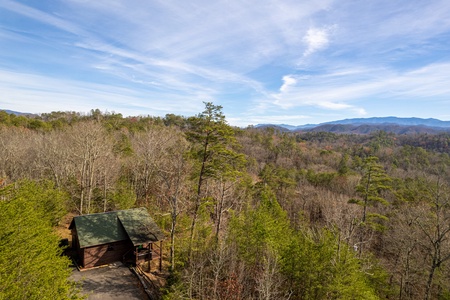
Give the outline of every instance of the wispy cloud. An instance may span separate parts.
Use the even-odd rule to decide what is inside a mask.
[[[23,4],[19,3],[15,1],[7,0],[3,0],[1,6],[4,8],[9,10],[13,12],[52,26],[61,30],[75,34],[80,34],[84,32],[80,27],[64,20],[58,17],[53,15]]]
[[[357,2],[351,1],[341,1],[336,9],[330,10],[326,19],[332,19],[337,25],[333,34],[333,55],[349,55],[355,61],[360,61],[368,64],[373,63],[377,64],[382,63],[387,64],[400,60],[406,60],[425,55],[420,51],[424,46],[424,52],[431,51],[430,46],[435,47],[442,43],[434,43],[432,40],[450,31],[450,19],[446,16],[450,15],[450,2],[445,0],[429,1],[413,0],[404,5],[388,0],[382,0],[369,3],[362,1]]]
[[[273,115],[268,116],[250,116],[244,119],[243,117],[237,118],[228,118],[229,123],[235,126],[245,127],[252,124],[254,125],[261,124],[303,124],[308,122],[311,117],[306,115]]]
[[[163,115],[177,111],[181,114],[192,115],[201,110],[202,106],[197,103],[190,101],[189,96],[181,96],[174,93],[160,92],[151,92],[144,90],[111,86],[104,84],[88,83],[81,81],[67,80],[31,74],[0,70],[0,102],[4,109],[13,109],[18,107],[23,111],[35,113],[50,112],[55,110],[88,112],[93,108],[99,108],[103,110],[114,110],[125,115],[139,115],[143,114],[158,115]]]
[[[407,100],[443,102],[450,98],[449,79],[448,36],[450,32],[450,2],[443,0],[430,1],[412,0],[402,4],[387,0],[367,2],[343,0],[300,1],[296,0],[241,1],[113,0],[69,0],[50,7],[44,2],[30,2],[5,0],[0,2],[0,35],[2,39],[0,50],[0,65],[1,93],[9,98],[0,98],[0,105],[19,103],[26,105],[26,100],[45,102],[46,109],[59,109],[58,99],[65,99],[68,108],[78,103],[81,110],[88,107],[123,108],[123,112],[162,113],[166,111],[183,114],[201,107],[204,100],[227,103],[233,119],[241,118],[250,122],[258,122],[272,114],[283,120],[301,120],[305,117],[334,114],[362,115],[370,114],[375,100],[386,99],[402,103]]]
[[[335,73],[328,73],[306,77],[288,75],[283,77],[284,82],[277,93],[273,95],[273,105],[286,109],[292,109],[297,107],[312,106],[319,107],[329,110],[349,110],[362,115],[366,114],[365,108],[356,105],[363,100],[375,101],[375,99],[392,99],[396,101],[406,101],[411,98],[432,101],[447,99],[450,94],[450,87],[448,83],[450,79],[450,63],[443,63],[430,65],[415,70],[403,72],[396,72],[392,70],[380,68],[367,70],[362,74],[360,69],[343,70]]]
[[[213,88],[219,93],[230,84],[237,83],[262,94],[266,93],[265,88],[258,82],[242,74],[261,66],[273,59],[290,53],[291,49],[300,47],[302,42],[299,38],[305,29],[303,19],[328,7],[333,2],[328,0],[317,3],[298,4],[295,0],[286,2],[270,1],[262,5],[253,1],[245,3],[198,1],[183,3],[176,1],[157,1],[146,3],[138,1],[88,1],[72,0],[69,7],[56,13],[48,13],[13,1],[7,0],[2,6],[13,12],[76,35],[72,42],[77,47],[91,52],[86,54],[96,60],[95,64],[89,64],[92,68],[133,82],[152,83],[172,89],[193,94]],[[310,52],[321,47],[318,35],[310,32],[309,42]],[[198,85],[209,86],[203,89]]]

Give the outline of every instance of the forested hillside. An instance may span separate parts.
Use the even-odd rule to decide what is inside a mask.
[[[38,264],[42,273],[50,274],[54,268],[59,271],[61,299],[73,297],[73,287],[67,282],[66,261],[45,264],[49,257],[58,257],[57,241],[48,230],[67,212],[83,214],[145,206],[164,230],[171,276],[164,293],[164,299],[450,299],[450,179],[449,134],[397,135],[380,131],[366,135],[343,135],[320,132],[297,133],[253,128],[240,129],[229,126],[220,106],[205,102],[205,110],[196,116],[130,117],[93,110],[87,115],[74,112],[56,112],[35,117],[17,116],[0,111],[0,277],[0,299],[9,299],[16,291],[33,286],[26,298],[39,299],[39,282],[32,282],[29,272],[35,272]],[[45,252],[15,256],[18,249],[52,249]],[[11,266],[22,268],[20,272]]]

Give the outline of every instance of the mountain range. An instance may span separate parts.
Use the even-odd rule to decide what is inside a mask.
[[[7,114],[11,114],[19,116],[21,115],[26,116],[35,116],[34,114],[28,113],[19,112],[10,110],[4,110],[0,109],[0,111],[3,111],[7,113]]]
[[[408,118],[402,118],[391,116],[387,117],[357,118],[339,120],[317,124],[294,125],[282,124],[257,124],[254,128],[262,128],[271,127],[281,131],[302,132],[329,132],[341,134],[369,134],[378,131],[382,131],[391,132],[397,134],[421,134],[425,133],[432,134],[436,134],[444,132],[450,132],[450,121],[444,121],[433,118],[418,118],[414,117]],[[2,110],[9,114],[29,116],[37,116],[34,114],[26,113],[8,110]]]
[[[356,134],[368,134],[375,131],[381,131],[392,132],[398,134],[426,133],[435,134],[443,132],[450,132],[450,121],[444,121],[432,118],[425,119],[419,118],[400,118],[391,116],[389,117],[357,118],[340,120],[316,124],[308,124],[296,126],[283,124],[276,125],[274,124],[259,124],[255,126],[256,128],[273,127],[282,131],[305,132],[329,132],[347,134],[353,133]]]

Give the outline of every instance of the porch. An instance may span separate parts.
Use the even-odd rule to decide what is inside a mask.
[[[162,241],[159,241],[159,243],[151,243],[137,246],[133,249],[131,249],[123,255],[122,261],[126,264],[131,264],[135,266],[143,265],[145,262],[149,262],[148,265],[149,273],[150,271],[150,262],[156,259],[159,263],[159,271],[162,272]]]

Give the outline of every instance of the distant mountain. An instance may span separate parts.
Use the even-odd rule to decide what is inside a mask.
[[[308,124],[295,126],[291,125],[283,124],[258,124],[253,127],[258,128],[265,128],[270,127],[281,130],[282,131],[295,131],[305,129],[315,128],[321,124]]]
[[[436,119],[430,118],[426,119],[418,118],[400,118],[390,116],[392,117],[384,117],[362,118],[346,119],[319,124],[319,125],[328,124],[391,124],[411,126],[418,126],[439,127],[450,127],[450,121],[443,121]]]
[[[318,126],[308,130],[298,130],[298,131],[321,132],[331,132],[341,134],[369,134],[373,132],[380,131],[391,132],[397,134],[436,134],[444,132],[450,132],[450,127],[431,127],[422,125],[412,126],[406,125],[390,124],[386,123],[384,124],[363,124],[359,125],[349,124],[326,124]]]
[[[352,133],[359,134],[368,134],[375,131],[381,131],[392,132],[398,134],[427,133],[434,134],[445,131],[450,133],[450,121],[443,121],[431,118],[427,119],[417,118],[380,117],[379,117],[372,118],[363,118],[347,119],[322,123],[320,124],[309,124],[297,126],[282,124],[278,125],[266,124],[256,125],[257,128],[272,127],[276,128],[280,130],[299,131],[305,132],[310,131],[316,132],[321,131],[348,134]]]
[[[0,111],[3,111],[9,114],[12,114],[20,116],[20,115],[27,116],[31,116],[34,114],[28,113],[19,112],[15,111],[7,110],[0,109]]]
[[[273,128],[282,132],[295,131],[297,127],[297,126],[288,125],[282,124],[283,125],[265,124],[259,124],[253,127],[261,129],[266,128]]]

